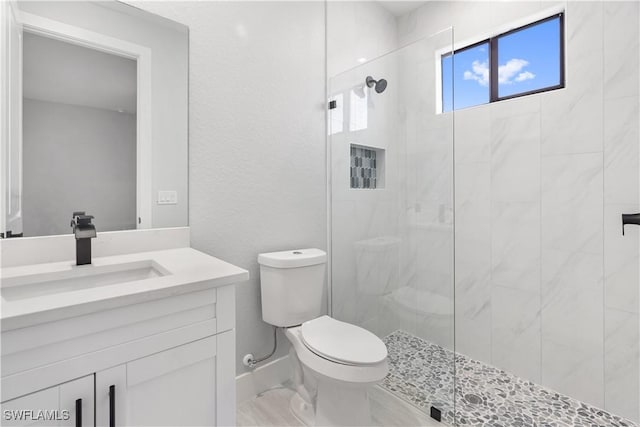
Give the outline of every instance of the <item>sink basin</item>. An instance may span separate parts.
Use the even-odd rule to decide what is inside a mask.
[[[132,262],[107,265],[86,265],[82,266],[70,265],[60,270],[35,274],[20,275],[12,277],[2,277],[0,294],[6,301],[17,300],[92,288],[148,279],[167,275],[171,273],[153,260],[141,260]]]

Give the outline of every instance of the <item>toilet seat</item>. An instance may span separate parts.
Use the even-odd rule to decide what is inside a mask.
[[[371,383],[376,383],[382,380],[388,373],[388,363],[386,357],[382,362],[371,365],[351,365],[330,360],[311,350],[304,342],[301,331],[302,326],[285,328],[285,335],[291,343],[298,359],[305,366],[317,374],[326,378],[333,380],[356,384]]]
[[[365,329],[348,323],[342,322],[325,315],[301,324],[301,336],[303,344],[311,351],[321,357],[334,362],[346,365],[359,366],[377,365],[387,358],[387,348],[380,338]]]

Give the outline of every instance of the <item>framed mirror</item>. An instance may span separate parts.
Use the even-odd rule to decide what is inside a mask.
[[[146,228],[185,226],[188,222],[188,66],[189,42],[188,27],[114,0],[110,1],[12,1],[1,4],[2,44],[2,125],[0,201],[0,236],[5,237],[28,237],[71,233],[69,224],[73,212],[82,211],[94,216],[97,232]]]

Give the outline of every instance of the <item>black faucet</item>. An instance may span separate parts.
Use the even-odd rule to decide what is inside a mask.
[[[95,238],[97,234],[96,233],[95,225],[90,222],[95,218],[91,215],[86,215],[84,211],[80,212],[73,212],[71,224],[76,241],[76,265],[82,265],[91,264],[91,238]]]
[[[638,214],[622,214],[622,233],[624,237],[624,229],[625,225],[629,224],[640,225],[640,213],[636,213]]]

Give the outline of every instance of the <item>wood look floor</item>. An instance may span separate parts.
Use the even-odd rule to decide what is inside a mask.
[[[303,426],[292,413],[289,407],[289,403],[294,391],[284,385],[269,390],[237,406],[237,425],[242,427],[257,426],[264,427],[297,426]],[[423,412],[379,387],[375,387],[370,394],[372,415],[374,425],[379,426],[400,427],[413,426],[441,427],[445,425],[437,422]]]

